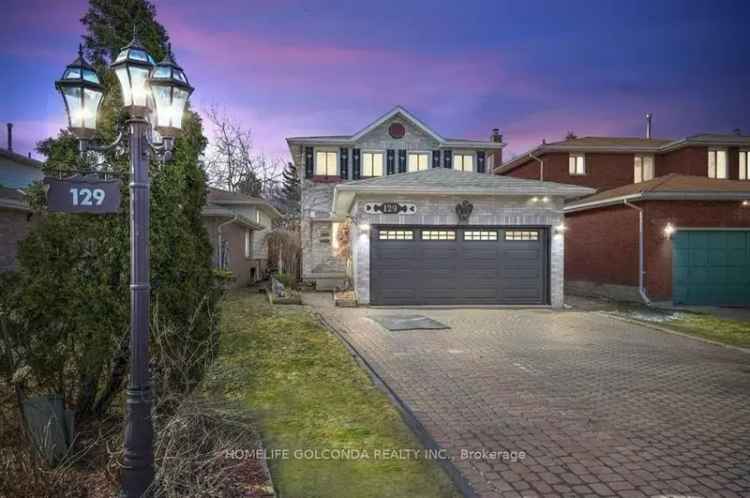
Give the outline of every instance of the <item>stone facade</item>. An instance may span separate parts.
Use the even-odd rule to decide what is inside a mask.
[[[362,195],[356,201],[352,211],[352,216],[355,221],[352,235],[353,257],[353,280],[359,303],[366,304],[370,303],[370,232],[362,230],[359,225],[363,224],[376,225],[380,224],[399,225],[455,225],[459,223],[454,207],[468,197],[464,196],[444,196]],[[469,198],[474,206],[469,225],[545,226],[550,228],[550,304],[554,307],[562,307],[563,301],[564,236],[554,234],[554,228],[563,222],[562,199],[551,198],[549,202],[542,207],[534,203],[527,197],[478,196]],[[410,215],[371,215],[363,212],[362,205],[367,202],[395,201],[416,204],[418,214]]]

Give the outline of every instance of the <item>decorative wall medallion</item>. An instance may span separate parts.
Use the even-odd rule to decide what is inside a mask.
[[[473,210],[473,204],[468,201],[469,200],[465,200],[458,204],[457,204],[455,209],[458,217],[459,223],[468,223],[471,214]]]
[[[415,204],[409,203],[387,202],[381,203],[366,203],[364,207],[365,213],[372,214],[416,214],[416,208]]]
[[[395,139],[400,139],[404,137],[406,132],[404,125],[398,122],[394,122],[388,127],[388,132],[391,137]]]

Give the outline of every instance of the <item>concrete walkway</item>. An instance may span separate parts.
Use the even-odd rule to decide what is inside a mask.
[[[448,450],[453,462],[480,497],[557,496],[605,496],[640,497],[664,495],[750,497],[750,365],[746,354],[659,332],[590,312],[539,310],[399,310],[333,307],[330,294],[306,294],[303,299],[348,339],[411,410],[438,444]],[[388,332],[367,317],[375,315],[421,314],[449,325],[452,329]]]

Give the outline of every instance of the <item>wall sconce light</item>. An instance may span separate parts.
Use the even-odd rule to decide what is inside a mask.
[[[550,201],[549,197],[546,196],[542,198],[542,202],[546,203]]]
[[[357,227],[363,232],[369,232],[371,227],[370,224],[366,223],[362,223]]]
[[[554,234],[557,235],[564,235],[568,228],[565,224],[566,223],[560,223],[559,225],[555,226],[554,230]]]
[[[668,222],[664,229],[664,233],[667,239],[671,239],[672,236],[676,230],[673,224]]]
[[[743,208],[744,207],[750,207],[750,200],[743,200],[741,204]]]
[[[539,198],[536,196],[535,196],[530,199],[531,201],[531,202],[535,203],[539,201]]]

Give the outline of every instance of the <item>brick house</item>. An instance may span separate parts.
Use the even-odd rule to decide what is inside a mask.
[[[492,176],[494,164],[499,164],[504,143],[496,129],[487,141],[445,138],[400,106],[395,108],[352,135],[294,137],[287,140],[296,169],[302,180],[302,278],[321,290],[342,287],[350,280],[360,304],[527,304],[558,307],[563,304],[563,238],[559,231],[564,200],[594,193],[590,188]],[[350,224],[349,257],[336,255],[337,234],[343,223]]]
[[[750,305],[750,136],[703,134],[676,140],[660,140],[649,138],[584,137],[542,145],[497,167],[494,173],[525,179],[539,179],[587,186],[598,190],[596,195],[568,202],[564,208],[566,224],[569,230],[566,237],[566,288],[572,292],[604,295],[621,299],[647,301],[672,301],[679,304]]]
[[[264,278],[268,270],[268,249],[264,238],[272,228],[274,223],[281,218],[281,214],[271,205],[263,199],[235,192],[230,192],[214,188],[209,188],[206,205],[201,212],[214,250],[213,263],[215,267],[231,271],[234,277],[234,286],[239,287],[249,285]]]

